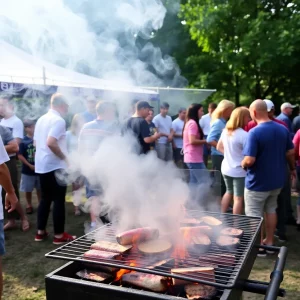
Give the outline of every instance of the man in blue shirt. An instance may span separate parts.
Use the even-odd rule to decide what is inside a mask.
[[[277,198],[281,190],[285,183],[286,177],[286,161],[288,161],[292,175],[295,177],[295,168],[294,147],[287,130],[281,125],[271,121],[268,116],[267,107],[266,103],[262,100],[255,100],[250,107],[251,117],[258,125],[250,131],[244,149],[244,159],[241,164],[243,168],[247,168],[247,173],[245,183],[245,209],[246,215],[263,217],[266,212],[266,240],[262,238],[261,243],[268,245],[273,245],[274,240],[274,236],[277,220],[276,210],[277,204]],[[266,250],[259,249],[259,256],[266,256]]]
[[[281,105],[281,113],[277,118],[277,119],[282,121],[285,122],[288,128],[291,135],[291,138],[293,138],[294,134],[292,127],[292,123],[290,119],[291,114],[292,116],[293,109],[297,106],[291,104],[287,102]]]

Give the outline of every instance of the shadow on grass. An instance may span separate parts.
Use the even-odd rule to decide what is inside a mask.
[[[45,285],[44,281],[45,275],[67,262],[45,258],[45,254],[58,247],[52,244],[53,233],[52,220],[52,214],[50,211],[48,226],[48,230],[51,235],[47,241],[41,242],[35,242],[34,238],[36,231],[36,209],[34,214],[29,217],[31,224],[31,229],[25,233],[20,230],[11,231],[6,234],[8,238],[6,242],[6,254],[3,258],[4,284],[3,299],[10,300],[36,300],[45,299]],[[73,204],[69,202],[66,205],[66,226],[65,230],[70,233],[79,236],[84,235],[84,222],[88,220],[88,216],[83,216],[75,217]],[[37,207],[37,203],[34,201],[35,207]]]

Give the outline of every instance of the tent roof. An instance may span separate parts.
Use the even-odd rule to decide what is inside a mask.
[[[155,94],[159,94],[155,91],[131,86],[125,86],[117,82],[117,83],[110,81],[104,80],[66,69],[33,56],[24,51],[9,44],[2,40],[0,40],[0,82],[17,83],[21,84],[46,85],[64,87],[75,87],[114,91],[136,93]]]

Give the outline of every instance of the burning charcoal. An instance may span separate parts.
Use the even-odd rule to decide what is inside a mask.
[[[107,280],[112,278],[112,275],[102,272],[95,271],[91,270],[84,269],[76,273],[77,276],[83,279],[91,280],[94,281],[99,282],[103,282]]]
[[[221,267],[225,266],[226,267],[230,267],[234,266],[235,262],[235,257],[234,255],[226,254],[207,254],[199,257],[201,258],[199,258],[200,263],[210,263],[217,266]]]
[[[130,245],[138,242],[150,240],[158,238],[159,234],[159,230],[148,227],[143,227],[145,228],[139,228],[131,230],[121,233],[116,236],[117,242],[121,245],[125,246],[126,245]]]
[[[199,254],[207,252],[210,249],[211,245],[211,241],[207,235],[203,234],[198,234],[200,235],[194,236],[192,238],[191,243],[188,247],[188,251],[189,251],[191,255]]]
[[[173,258],[169,259],[161,260],[155,263],[148,267],[146,268],[150,269],[154,269],[158,267],[166,267],[170,268],[174,267],[175,261],[175,259],[171,259]]]
[[[215,287],[201,284],[189,284],[185,286],[185,289],[186,295],[188,299],[199,300],[207,300],[211,299],[216,295],[217,291]]]
[[[222,225],[222,221],[218,220],[218,219],[211,216],[204,216],[206,217],[202,217],[201,220],[202,221],[206,224],[212,226],[218,226]]]
[[[181,226],[193,226],[201,224],[201,221],[193,218],[185,218],[181,220],[180,223]]]
[[[240,241],[240,240],[241,239],[228,236],[219,236],[216,241],[216,243],[220,249],[229,250],[234,250],[239,247]]]
[[[169,241],[165,240],[157,239],[159,240],[153,240],[145,242],[138,244],[138,250],[142,253],[146,255],[161,255],[167,253],[169,253],[172,248],[172,244]]]
[[[91,260],[99,261],[103,261],[113,259],[120,259],[121,257],[120,253],[116,253],[104,251],[96,250],[90,250],[86,252],[85,251],[84,256],[83,254],[84,258]]]
[[[215,282],[215,274],[214,267],[210,266],[206,266],[208,267],[201,267],[181,268],[171,269],[171,273],[175,275],[179,275],[190,276],[192,281],[193,277],[199,279],[208,281]],[[185,285],[191,283],[188,281],[175,278],[172,278],[173,284],[174,286],[179,285]]]
[[[230,236],[234,237],[239,238],[243,235],[244,231],[243,230],[231,227],[227,227],[227,228],[222,229],[220,233],[222,235],[226,236]]]
[[[161,292],[161,293],[166,291],[168,287],[167,280],[167,278],[161,276],[150,274],[143,273],[139,272],[131,272],[133,273],[129,273],[122,276],[122,284],[126,284],[133,285],[137,287],[149,290],[155,292]]]
[[[131,249],[133,247],[131,246],[122,246],[116,243],[105,241],[99,241],[91,245],[91,249],[107,251],[115,253],[123,253]]]

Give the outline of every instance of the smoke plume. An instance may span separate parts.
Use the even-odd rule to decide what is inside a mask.
[[[63,67],[111,81],[116,87],[125,85],[140,86],[172,86],[181,87],[186,85],[186,80],[180,75],[180,71],[174,59],[163,55],[160,49],[153,46],[151,39],[157,30],[163,26],[166,10],[161,0],[43,0],[8,0],[1,2],[0,19],[0,38],[24,50],[33,55]],[[151,226],[163,228],[166,215],[175,221],[182,212],[182,208],[189,195],[188,185],[184,181],[180,172],[172,163],[165,163],[157,159],[154,153],[144,156],[138,156],[132,151],[132,145],[138,142],[131,136],[115,136],[106,139],[95,155],[91,156],[76,152],[70,157],[70,168],[68,177],[63,173],[57,175],[62,181],[69,183],[82,173],[92,184],[101,184],[104,194],[99,203],[93,208],[95,215],[104,210],[109,212],[111,218],[118,221],[121,230],[137,226]],[[131,97],[121,93],[115,93],[111,98],[118,103],[118,109],[126,115]],[[70,110],[75,112],[79,105],[80,97],[67,89],[64,93],[70,101]],[[40,101],[32,103],[29,109],[21,106],[21,110],[35,116],[40,114]],[[179,1],[175,1],[172,10],[176,11]],[[99,98],[105,99],[107,94],[103,93]]]

